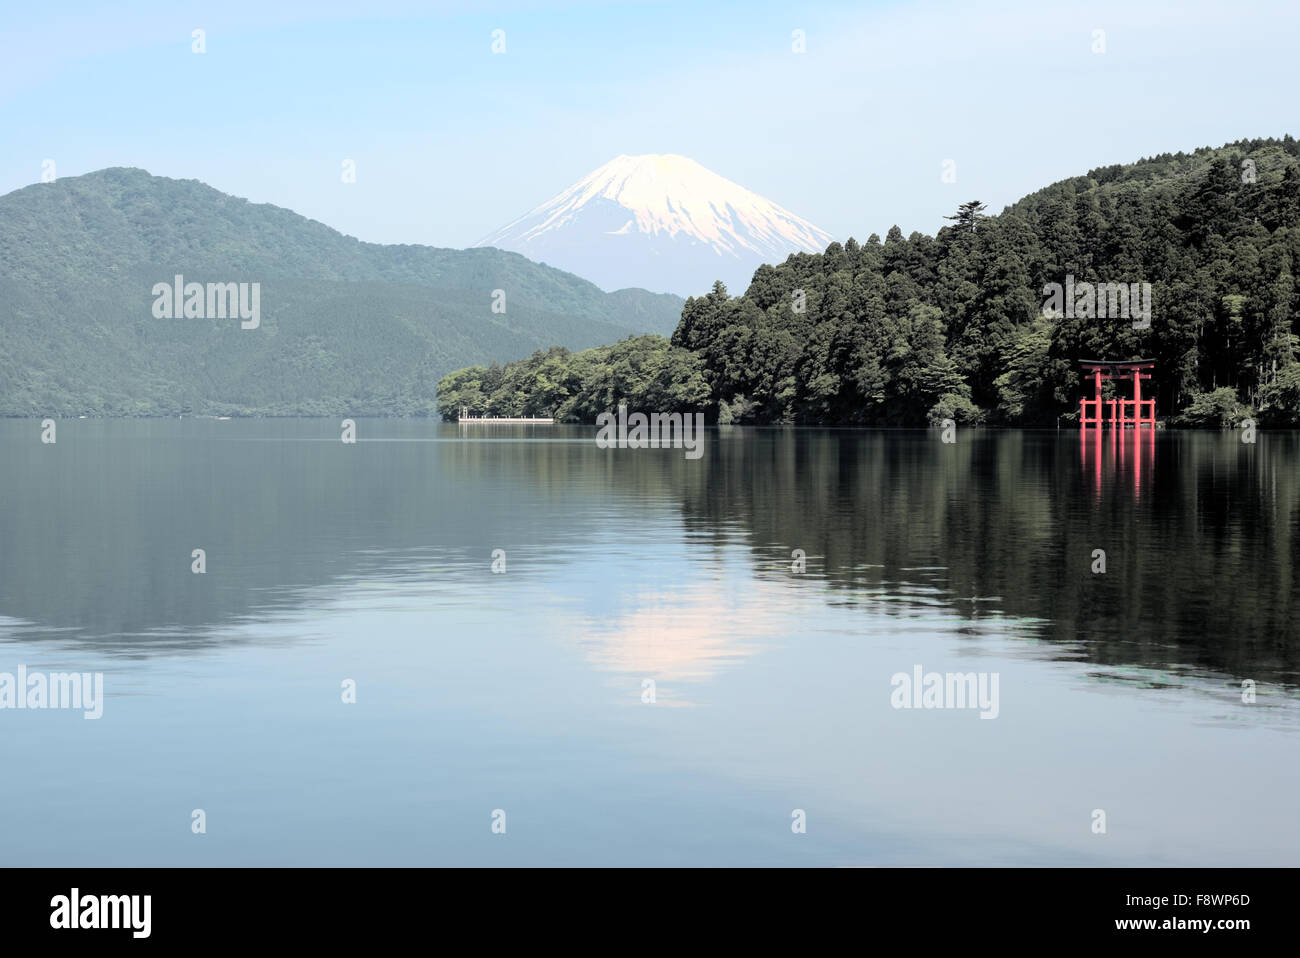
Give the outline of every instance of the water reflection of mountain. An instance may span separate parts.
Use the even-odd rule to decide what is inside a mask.
[[[974,637],[992,612],[1032,621],[1065,657],[1166,669],[1197,668],[1294,685],[1300,629],[1295,622],[1300,509],[1300,435],[1262,432],[1252,448],[1229,434],[1161,433],[1148,450],[1094,460],[1072,432],[964,432],[949,446],[936,433],[790,429],[732,429],[710,433],[705,458],[691,462],[675,450],[599,450],[581,428],[498,429],[482,441],[460,442],[457,427],[427,422],[362,422],[357,445],[342,444],[334,421],[65,422],[55,446],[42,446],[34,422],[0,422],[0,619],[10,640],[46,639],[138,656],[223,642],[222,631],[273,608],[300,608],[317,587],[426,570],[431,579],[466,582],[487,577],[492,548],[508,550],[510,577],[551,576],[576,554],[626,549],[654,564],[646,543],[682,539],[688,565],[738,545],[749,550],[756,578],[788,577],[791,550],[806,551],[809,576],[823,577],[838,600],[905,616],[923,607],[965,617]],[[207,549],[207,575],[189,572],[193,548]],[[1090,572],[1095,549],[1106,550],[1107,573]],[[702,661],[741,653],[705,645]],[[690,650],[659,647],[678,658]]]
[[[0,489],[6,490],[0,520],[0,616],[10,619],[7,637],[93,644],[96,649],[138,655],[195,648],[222,641],[220,630],[266,610],[297,607],[309,589],[337,581],[342,586],[400,568],[427,567],[430,578],[451,579],[488,575],[492,548],[509,549],[512,576],[529,576],[528,549],[564,546],[595,535],[596,513],[546,504],[584,495],[584,469],[567,444],[424,442],[457,436],[454,428],[426,422],[361,423],[356,445],[340,443],[338,421],[186,421],[62,422],[55,445],[41,445],[35,423],[9,421],[0,426]],[[206,574],[191,573],[191,551],[206,550]]]

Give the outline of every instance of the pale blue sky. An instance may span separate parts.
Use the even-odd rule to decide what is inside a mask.
[[[1055,180],[1102,165],[1252,136],[1300,135],[1300,6],[1292,0],[1167,3],[938,2],[774,3],[565,3],[223,2],[7,5],[0,53],[0,194],[40,180],[42,160],[53,159],[60,178],[120,164],[202,181],[230,193],[287,207],[365,240],[467,247],[619,153],[682,153],[842,237],[884,233],[891,224],[933,233],[959,202],[978,197],[995,209]],[[191,30],[206,29],[207,53],[191,53]],[[357,183],[339,182],[344,158],[357,161]],[[506,30],[506,54],[490,52],[492,30]],[[944,159],[956,162],[957,184],[940,182]],[[794,29],[806,31],[806,54],[790,51]],[[1093,30],[1105,30],[1106,53],[1092,53]]]

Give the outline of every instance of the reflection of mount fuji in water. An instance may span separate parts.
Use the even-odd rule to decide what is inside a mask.
[[[597,449],[591,428],[553,426],[536,442],[537,429],[504,426],[488,440],[462,439],[456,424],[360,420],[357,445],[339,443],[338,422],[325,420],[73,421],[60,423],[57,445],[42,445],[35,421],[0,420],[0,543],[0,642],[91,649],[124,656],[173,655],[251,639],[276,612],[315,612],[358,591],[392,589],[479,609],[519,600],[522,589],[557,605],[538,619],[556,642],[573,643],[593,666],[626,676],[705,679],[725,669],[747,668],[771,635],[769,610],[797,601],[862,609],[864,627],[929,621],[976,639],[1010,619],[1027,622],[1062,655],[1108,665],[1199,669],[1291,684],[1300,667],[1300,623],[1293,580],[1300,512],[1300,433],[1275,432],[1249,446],[1232,433],[1123,431],[1083,439],[1074,430],[970,432],[951,446],[922,431],[734,429],[708,431],[703,459],[689,462],[673,451]],[[1092,575],[1089,556],[1096,547],[1108,551],[1107,575]],[[207,550],[207,574],[190,574],[193,548]],[[509,554],[507,575],[489,572],[495,547]],[[807,572],[792,574],[791,550],[807,554]],[[1230,603],[1204,584],[1232,583]]]
[[[709,678],[720,669],[737,664],[756,650],[758,643],[779,637],[769,609],[790,606],[790,590],[780,590],[769,584],[749,580],[721,590],[715,582],[689,584],[671,591],[644,590],[628,596],[623,610],[612,616],[586,617],[574,622],[575,634],[582,635],[585,657],[598,668],[661,680],[697,681]]]
[[[687,157],[672,155],[620,156],[615,158],[521,218],[479,241],[478,246],[504,248],[584,277],[606,290],[636,287],[686,296],[706,294],[715,280],[722,279],[734,292],[744,290],[759,264],[783,262],[792,252],[821,253],[831,241],[831,235],[778,205],[710,171]]]

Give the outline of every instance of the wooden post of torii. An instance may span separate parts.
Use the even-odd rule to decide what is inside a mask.
[[[1112,378],[1110,365],[1103,362],[1092,364],[1084,363],[1084,368],[1094,377],[1095,389],[1095,397],[1090,400],[1085,397],[1080,399],[1081,414],[1080,419],[1081,427],[1085,428],[1090,426],[1101,427],[1102,423],[1102,382]],[[1091,419],[1088,415],[1088,408],[1091,404],[1095,412]]]

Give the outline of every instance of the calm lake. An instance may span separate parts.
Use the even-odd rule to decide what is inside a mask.
[[[1300,855],[1300,624],[1300,433],[1169,433],[1081,438],[1078,431],[961,431],[950,445],[935,431],[710,428],[700,460],[676,450],[599,450],[594,427],[479,426],[359,419],[356,444],[341,443],[339,420],[60,421],[49,445],[37,420],[0,420],[0,673],[103,672],[102,718],[72,710],[0,708],[0,865],[299,864],[1294,865]],[[900,707],[896,675],[975,673],[997,700],[983,707]]]

